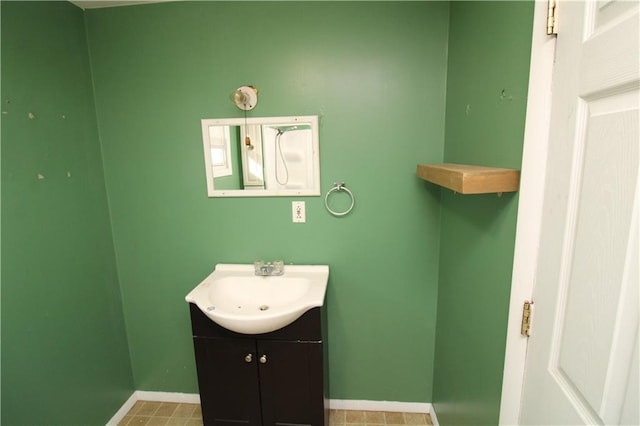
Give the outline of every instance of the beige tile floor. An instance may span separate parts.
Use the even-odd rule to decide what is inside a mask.
[[[177,425],[202,426],[202,422],[200,404],[150,402],[146,401],[138,401],[118,425],[147,425],[152,426]],[[368,411],[336,410],[330,410],[330,426],[361,426],[404,425],[409,426],[432,425],[431,420],[428,414]]]
[[[125,416],[119,425],[146,425],[153,426],[176,425],[203,426],[200,405],[198,404],[174,403],[138,401]]]
[[[331,410],[330,415],[330,426],[354,426],[408,425],[412,426],[427,425],[432,425],[429,414],[390,412],[368,411],[336,410]]]

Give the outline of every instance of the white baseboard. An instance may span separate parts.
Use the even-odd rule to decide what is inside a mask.
[[[166,402],[183,403],[187,403],[200,404],[200,394],[194,394],[187,393],[167,392],[142,391],[136,391],[137,399],[143,401]]]
[[[434,425],[432,426],[439,426],[439,424],[434,407],[431,405],[429,412],[432,424]]]
[[[430,414],[433,424],[438,426],[437,419],[431,403],[406,402],[384,401],[356,400],[345,400],[329,399],[329,405],[331,409],[356,410],[419,413],[426,413]],[[108,422],[107,426],[117,425],[134,405],[138,401],[170,402],[181,403],[200,403],[200,394],[195,394],[168,392],[140,391],[135,391],[131,396]]]
[[[378,411],[396,412],[419,413],[430,413],[431,408],[432,408],[430,403],[407,402],[383,401],[357,400],[345,400],[329,399],[329,405],[331,409],[355,410]]]
[[[106,424],[106,426],[116,426],[125,416],[134,405],[137,402],[136,393],[135,391],[128,399]]]

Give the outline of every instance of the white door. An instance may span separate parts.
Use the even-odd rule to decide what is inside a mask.
[[[534,307],[533,326],[527,353],[519,424],[569,424],[640,424],[638,384],[639,238],[638,218],[639,188],[639,37],[638,2],[622,1],[580,2],[560,1],[558,14],[559,24],[553,82],[552,112],[542,219],[533,294]]]

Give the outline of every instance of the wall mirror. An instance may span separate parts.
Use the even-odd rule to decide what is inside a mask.
[[[306,196],[320,196],[320,186],[318,116],[298,116],[294,117],[264,117],[217,119],[201,119],[208,197]]]

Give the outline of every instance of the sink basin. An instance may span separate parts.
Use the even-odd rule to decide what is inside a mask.
[[[185,297],[186,301],[195,304],[206,316],[219,325],[231,331],[246,334],[258,334],[272,332],[292,323],[309,310],[323,305],[329,274],[329,267],[325,265],[285,265],[284,274],[280,276],[255,276],[254,265],[230,264],[218,264],[213,272]]]

